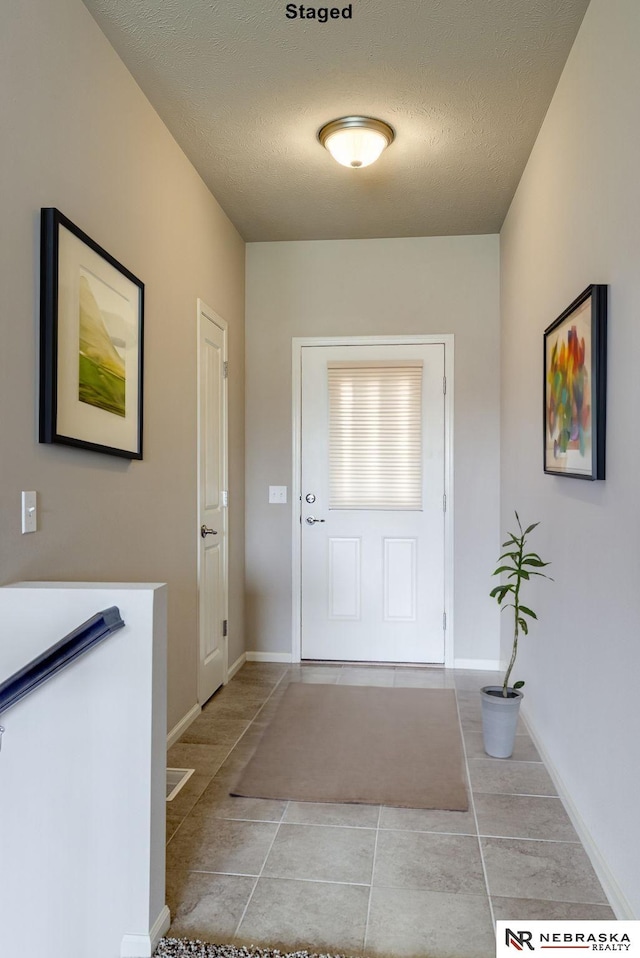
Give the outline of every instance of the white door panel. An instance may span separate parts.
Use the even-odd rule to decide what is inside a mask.
[[[199,649],[198,694],[199,701],[202,705],[225,681],[227,664],[225,629],[227,614],[227,513],[222,494],[226,487],[226,381],[224,377],[226,341],[222,321],[215,322],[213,316],[200,305],[199,314],[199,497],[198,520],[199,580]]]
[[[415,621],[417,609],[417,537],[410,538],[384,538],[383,580],[384,600],[384,621]]]
[[[328,541],[329,549],[329,568],[328,575],[329,595],[328,600],[330,620],[360,620],[361,574],[361,538],[343,538],[330,537]]]
[[[419,345],[312,346],[302,347],[302,413],[301,502],[302,659],[442,663],[444,659],[443,613],[444,609],[444,346],[440,344]],[[421,425],[421,476],[405,484],[414,490],[406,501],[414,504],[406,508],[401,505],[403,479],[392,461],[385,464],[391,488],[374,491],[369,479],[376,469],[376,456],[367,445],[364,468],[365,482],[362,508],[351,507],[357,498],[357,488],[349,493],[350,508],[330,508],[330,434],[329,365],[368,368],[389,363],[422,367],[418,414]],[[399,443],[393,423],[383,421],[376,447],[386,454]],[[340,464],[350,460],[348,409],[340,424]],[[354,429],[354,456],[362,445],[361,431]],[[353,415],[363,418],[362,405]],[[415,482],[420,486],[416,508]],[[398,420],[398,431],[407,426]],[[371,509],[371,502],[383,503]]]

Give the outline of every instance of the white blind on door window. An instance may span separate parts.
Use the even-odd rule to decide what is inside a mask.
[[[328,362],[329,414],[329,509],[375,509],[420,510],[422,506],[422,387],[423,365],[420,361],[386,362],[363,361],[354,363]]]

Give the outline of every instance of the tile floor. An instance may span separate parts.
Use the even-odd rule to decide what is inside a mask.
[[[169,755],[170,767],[194,767],[196,772],[167,808],[167,897],[173,920],[169,935],[240,944],[404,958],[491,958],[495,952],[493,924],[496,919],[611,919],[615,917],[528,733],[521,723],[512,760],[491,760],[483,752],[478,688],[496,681],[496,674],[423,669],[247,663],[227,686],[217,692]],[[250,756],[287,685],[296,681],[456,689],[471,789],[470,810],[466,813],[367,806],[314,804],[229,797],[229,787]]]

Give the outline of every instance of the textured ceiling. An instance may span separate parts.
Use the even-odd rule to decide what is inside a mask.
[[[414,236],[497,232],[500,228],[589,0],[352,0],[352,20],[286,19],[286,0],[84,0],[86,4],[162,118],[246,241]],[[348,114],[375,115],[393,125],[397,139],[376,164],[360,171],[340,167],[317,142],[316,131],[328,120]]]

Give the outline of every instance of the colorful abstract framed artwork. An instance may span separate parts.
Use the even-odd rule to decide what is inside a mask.
[[[605,479],[606,378],[607,285],[595,284],[586,288],[544,332],[544,472],[553,475],[592,480]]]
[[[143,361],[144,284],[54,207],[41,210],[40,390],[39,440],[43,443],[60,443],[131,459],[142,459]]]

